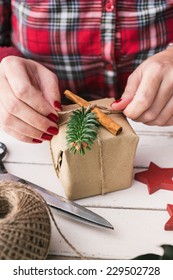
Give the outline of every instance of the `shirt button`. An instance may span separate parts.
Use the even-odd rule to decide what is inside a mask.
[[[113,0],[108,0],[105,6],[105,10],[108,12],[112,12],[114,9]]]

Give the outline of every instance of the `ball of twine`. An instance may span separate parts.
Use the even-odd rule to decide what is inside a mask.
[[[48,208],[42,197],[26,185],[19,183],[8,181],[1,181],[0,184],[0,259],[13,260],[21,259],[25,260],[30,259],[35,260],[41,259],[45,259],[47,255],[50,242],[51,232],[51,226],[49,213]]]

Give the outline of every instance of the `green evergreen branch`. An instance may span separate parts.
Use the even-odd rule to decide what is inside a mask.
[[[173,246],[171,245],[163,244],[165,245],[160,246],[162,247],[164,252],[163,251],[163,255],[159,255],[151,253],[146,254],[138,256],[132,259],[137,260],[173,260]]]
[[[99,124],[96,117],[94,113],[91,112],[89,108],[85,110],[83,106],[82,108],[75,111],[74,110],[67,124],[66,138],[67,144],[67,145],[74,154],[78,151],[84,156],[85,154],[85,149],[90,150],[93,143],[97,136],[97,135]]]

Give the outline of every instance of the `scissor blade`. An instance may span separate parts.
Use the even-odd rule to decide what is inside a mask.
[[[36,190],[45,200],[48,205],[54,208],[64,212],[78,218],[79,219],[104,227],[108,228],[113,229],[113,227],[107,220],[90,210],[76,203],[56,194],[44,188],[26,180],[18,177],[14,175],[7,173],[3,174],[0,174],[0,180],[10,180],[28,185],[32,188]]]

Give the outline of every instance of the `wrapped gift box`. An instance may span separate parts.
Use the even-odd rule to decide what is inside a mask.
[[[109,114],[109,117],[122,126],[123,130],[119,135],[114,135],[101,126],[100,125],[98,136],[93,145],[90,151],[86,151],[85,157],[79,153],[73,154],[66,145],[66,129],[67,121],[70,113],[64,113],[79,107],[78,105],[65,105],[63,109],[64,114],[60,116],[59,134],[53,137],[50,144],[51,151],[54,167],[62,185],[68,198],[72,200],[103,194],[127,188],[131,186],[133,178],[133,166],[134,158],[138,141],[138,137],[133,130],[127,121],[124,115],[120,113],[114,114]],[[110,98],[106,98],[91,103],[95,103],[99,106],[103,106],[109,108],[114,99]]]

